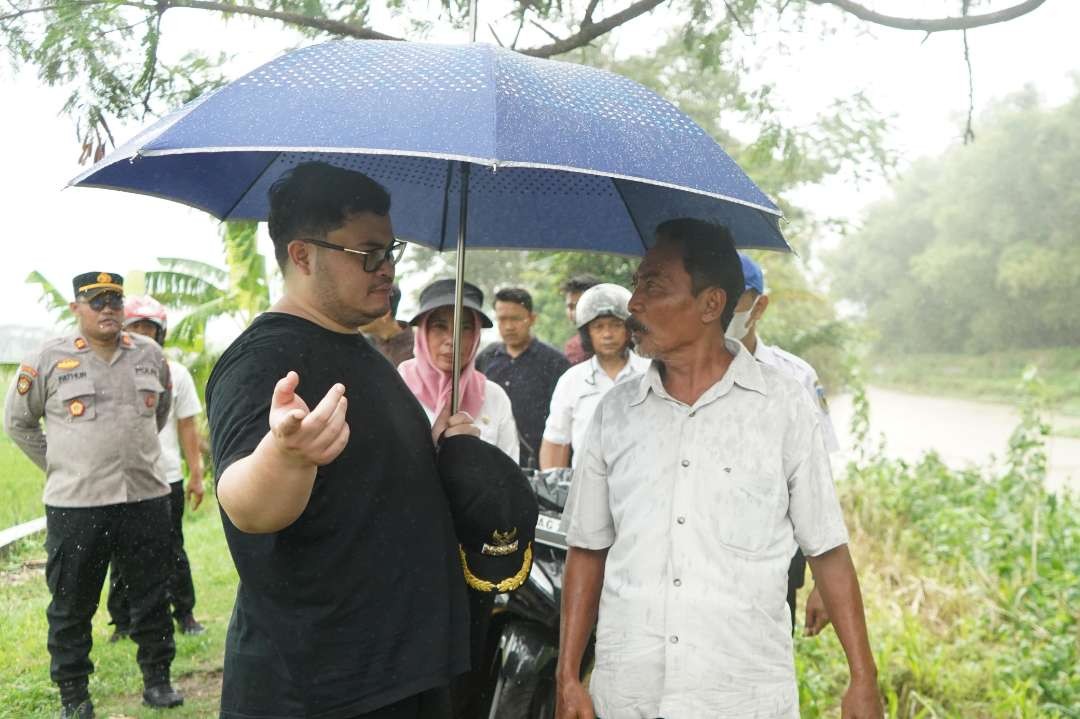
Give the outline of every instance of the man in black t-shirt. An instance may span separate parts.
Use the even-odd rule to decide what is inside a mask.
[[[488,379],[500,385],[510,398],[520,445],[519,459],[522,468],[539,468],[539,450],[553,392],[558,380],[570,366],[569,360],[556,349],[532,336],[531,329],[536,320],[531,295],[523,288],[504,288],[496,293],[493,305],[502,342],[489,345],[476,358],[475,365]]]
[[[241,580],[226,642],[221,717],[231,719],[385,717],[427,719],[449,716],[449,680],[468,668],[468,625],[464,583],[450,509],[440,481],[432,437],[479,434],[467,415],[441,416],[433,427],[393,367],[357,333],[357,327],[385,314],[402,243],[395,241],[388,214],[390,199],[383,187],[363,175],[317,162],[295,167],[272,187],[269,229],[284,277],[285,296],[235,340],[217,364],[207,387],[207,407],[222,523]]]

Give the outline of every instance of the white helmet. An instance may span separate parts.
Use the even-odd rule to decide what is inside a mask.
[[[628,305],[632,293],[627,289],[614,283],[602,283],[594,286],[585,291],[580,297],[577,303],[575,313],[576,324],[579,329],[586,327],[592,320],[602,316],[612,316],[624,321],[630,317]]]

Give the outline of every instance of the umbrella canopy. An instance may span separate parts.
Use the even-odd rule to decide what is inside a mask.
[[[392,221],[398,237],[439,249],[453,249],[461,228],[457,210],[467,197],[468,248],[565,249],[641,255],[661,221],[675,217],[694,217],[726,224],[739,246],[789,250],[778,228],[780,211],[700,126],[659,96],[620,75],[576,64],[536,59],[491,46],[345,40],[330,42],[291,52],[160,120],[72,181],[72,185],[110,188],[163,197],[196,207],[224,220],[263,220],[268,214],[267,188],[284,172],[302,161],[319,160],[363,172],[385,186],[393,196]],[[469,162],[472,172],[454,170]]]

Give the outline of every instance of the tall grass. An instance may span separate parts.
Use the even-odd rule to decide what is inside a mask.
[[[950,470],[932,453],[913,464],[887,459],[867,441],[865,394],[856,392],[856,423],[862,431],[863,453],[848,469],[841,491],[864,592],[882,693],[892,717],[1080,717],[1080,505],[1074,496],[1050,494],[1044,486],[1046,460],[1043,445],[1047,430],[1030,404],[1010,441],[1005,470]],[[846,681],[846,670],[833,633],[822,641],[810,639],[797,642],[804,717],[835,716],[838,697]]]

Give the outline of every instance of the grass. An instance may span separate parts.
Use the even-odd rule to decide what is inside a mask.
[[[995,352],[978,355],[932,354],[913,354],[873,357],[869,363],[868,381],[872,384],[887,386],[910,391],[1010,403],[1014,404],[1023,400],[1022,377],[1027,367],[1035,366],[1045,387],[1045,398],[1051,407],[1065,414],[1080,418],[1080,346]],[[1069,434],[1080,431],[1073,426],[1061,430]]]
[[[196,615],[208,629],[204,635],[193,637],[176,634],[177,657],[172,666],[173,683],[185,693],[185,706],[164,713],[141,706],[142,682],[135,659],[136,646],[130,641],[108,644],[111,629],[103,595],[94,621],[92,658],[96,669],[89,684],[98,716],[119,719],[182,719],[217,716],[225,634],[238,582],[224,539],[216,505],[209,491],[202,507],[185,515],[185,540],[193,568],[197,600]],[[43,575],[44,551],[41,546],[43,535],[23,541],[0,559],[0,699],[0,719],[33,719],[56,716],[59,709],[58,692],[49,678],[45,611],[49,598]]]
[[[0,432],[0,529],[9,527],[43,515],[44,511],[41,499],[44,485],[44,474],[14,443],[6,433]],[[12,372],[0,372],[0,385],[5,395],[13,379]],[[0,407],[0,422],[2,422],[4,408]]]

